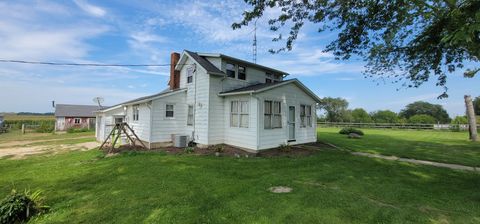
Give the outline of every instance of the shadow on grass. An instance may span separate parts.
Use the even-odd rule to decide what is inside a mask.
[[[419,139],[425,134],[418,131],[412,131],[412,137],[404,136],[392,136],[387,129],[386,134],[370,133],[367,132],[362,139],[349,139],[345,136],[332,132],[325,132],[320,129],[318,139],[325,142],[331,143],[339,147],[355,151],[380,154],[389,156],[391,155],[408,158],[458,164],[472,166],[480,166],[480,144],[471,142],[454,139],[441,139],[441,136],[435,136],[433,139],[426,135],[423,140]],[[423,135],[415,136],[416,132]],[[432,132],[433,136],[438,133]],[[447,135],[450,133],[441,133]]]
[[[176,156],[153,153],[131,153],[103,159],[95,152],[73,152],[68,154],[22,161],[0,161],[0,168],[6,175],[0,181],[2,192],[10,191],[4,184],[15,181],[17,188],[43,189],[52,208],[50,214],[37,218],[35,222],[84,222],[88,223],[109,222],[151,222],[162,223],[166,222],[185,223],[199,222],[216,223],[242,223],[261,222],[276,223],[293,222],[300,223],[323,222],[386,222],[393,223],[416,222],[427,222],[444,218],[451,222],[473,222],[478,213],[480,177],[474,174],[359,157],[339,152],[325,151],[310,157],[296,158],[221,158],[206,156]],[[273,186],[290,186],[294,192],[286,194],[273,194],[266,189]]]

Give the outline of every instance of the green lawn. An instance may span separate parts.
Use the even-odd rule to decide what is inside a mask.
[[[51,208],[50,212],[31,221],[35,223],[249,223],[480,223],[480,173],[466,172],[360,157],[332,150],[322,151],[310,157],[242,158],[184,155],[167,155],[160,153],[128,153],[113,157],[103,158],[101,152],[93,150],[84,152],[77,151],[47,156],[33,156],[23,160],[12,160],[0,159],[0,195],[7,195],[12,187],[19,189],[29,188],[33,190],[42,189]],[[276,194],[266,191],[270,186],[292,186],[293,192],[285,194]]]
[[[468,141],[468,132],[431,131],[423,130],[400,130],[378,129],[362,129],[366,135],[361,139],[349,139],[344,135],[337,134],[340,128],[318,128],[318,139],[321,141],[331,143],[339,147],[356,151],[375,153],[387,155],[443,162],[460,164],[480,167],[480,142],[475,143]]]

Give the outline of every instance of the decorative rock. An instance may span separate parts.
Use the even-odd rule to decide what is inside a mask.
[[[236,154],[234,155],[236,158],[240,158],[240,155],[238,153],[234,153]]]
[[[215,152],[215,156],[219,157],[220,155],[220,153],[219,152]]]
[[[348,138],[357,139],[361,139],[362,136],[355,133],[350,133],[349,135],[348,133]]]
[[[293,189],[289,187],[281,186],[277,186],[273,187],[270,187],[269,190],[270,191],[274,193],[288,193],[292,191]]]

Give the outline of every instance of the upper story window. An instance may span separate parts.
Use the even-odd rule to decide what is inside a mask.
[[[166,104],[166,112],[165,117],[169,118],[173,118],[174,116],[174,105],[172,104]]]
[[[266,76],[265,83],[273,83],[280,82],[281,80],[281,75],[269,73],[270,72],[266,72]]]
[[[246,71],[246,67],[244,66],[238,65],[231,63],[227,63],[226,66],[226,76],[230,78],[235,78],[241,80],[246,80],[246,75],[247,77]]]
[[[243,66],[238,66],[238,79],[245,80],[246,80],[246,68]]]
[[[226,66],[226,73],[227,77],[234,78],[236,77],[235,72],[236,74],[236,66],[235,64],[227,63]]]
[[[190,67],[188,67],[187,70],[187,83],[192,83],[193,81],[194,67],[192,66]]]
[[[133,112],[133,121],[138,121],[139,119],[139,105],[134,105],[132,106]]]

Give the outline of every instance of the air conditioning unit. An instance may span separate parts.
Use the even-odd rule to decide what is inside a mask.
[[[186,135],[175,135],[174,138],[174,147],[178,147],[182,148],[187,147],[188,141],[188,136]]]

